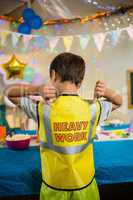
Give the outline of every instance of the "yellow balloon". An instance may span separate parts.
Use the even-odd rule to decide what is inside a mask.
[[[21,62],[17,59],[15,55],[13,55],[11,59],[6,64],[5,62],[2,66],[5,70],[7,75],[7,79],[9,79],[13,77],[23,79],[24,70],[26,66],[26,64]]]

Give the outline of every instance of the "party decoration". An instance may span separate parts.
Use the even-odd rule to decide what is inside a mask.
[[[132,41],[133,39],[133,26],[131,24],[128,28],[127,26],[127,29],[126,29],[129,36]]]
[[[8,32],[4,31],[2,32],[0,32],[1,44],[2,46],[6,46],[7,42],[6,44],[6,40],[8,36]]]
[[[27,66],[24,71],[23,78],[23,80],[28,82],[31,83],[32,83],[32,82],[35,77],[35,70],[31,67],[29,67]]]
[[[98,19],[102,18],[107,17],[118,14],[122,14],[129,13],[130,17],[131,16],[133,15],[132,8],[133,10],[133,6],[132,4],[130,5],[118,6],[114,7],[110,5],[109,6],[99,5],[101,4],[94,0],[88,0],[88,3],[92,3],[95,7],[96,6],[102,10],[106,10],[103,12],[99,12],[91,16],[90,15],[88,16],[82,17],[78,17],[71,19],[58,19],[46,20],[42,23],[45,25],[65,24],[71,23],[75,23],[80,22],[78,23],[83,23],[94,20],[100,18]],[[22,18],[20,18],[17,20],[14,19],[14,18],[7,16],[0,16],[0,19],[3,20],[7,20],[11,22],[15,22],[22,23],[23,21],[24,18],[25,21],[29,21],[27,19],[31,18],[32,14],[32,11],[28,12],[28,18],[26,12],[26,18],[24,17],[24,13],[23,16],[23,20]],[[126,0],[122,0],[120,1],[124,1]],[[28,7],[27,9],[29,9]],[[130,18],[129,16],[128,18]]]
[[[39,16],[35,13],[33,9],[29,8],[25,8],[27,9],[24,9],[23,14],[24,23],[20,24],[18,28],[18,32],[24,34],[30,34],[33,28],[34,29],[40,29],[43,23],[43,22],[40,16]]]
[[[24,8],[23,14],[23,18],[25,21],[29,21],[35,14],[34,10],[30,8],[26,8],[25,10]]]
[[[5,24],[5,20],[0,19],[0,25],[4,25]]]
[[[82,50],[86,49],[87,46],[90,39],[90,37],[91,36],[87,35],[80,36],[82,35],[78,36],[80,41],[80,45]]]
[[[73,36],[64,36],[63,39],[64,45],[66,49],[66,51],[69,51],[72,45],[73,40]]]
[[[40,29],[43,23],[41,17],[37,15],[36,15],[32,16],[33,17],[29,20],[29,24],[32,29]]]
[[[103,46],[106,35],[106,33],[99,33],[94,35],[94,40],[97,47],[99,51],[101,51]]]
[[[110,34],[109,34],[111,38],[111,44],[114,46],[116,46],[119,40],[121,34],[121,30],[119,30],[115,31],[110,32]]]
[[[33,46],[37,48],[43,48],[45,44],[44,43],[45,38],[42,36],[37,36],[39,37],[35,37],[33,42]]]
[[[16,77],[22,79],[23,79],[24,70],[26,65],[26,64],[21,62],[17,59],[15,55],[13,55],[11,59],[6,63],[1,66],[5,69],[7,77],[7,79],[9,79],[15,76]]]
[[[18,28],[18,32],[24,34],[30,34],[31,32],[31,28],[28,23],[23,23],[21,24],[20,24]]]
[[[11,25],[12,30],[14,30],[14,31],[18,29],[19,24],[15,22],[14,21]]]
[[[108,41],[114,46],[116,46],[119,41],[121,34],[123,31],[127,31],[128,34],[131,40],[133,40],[133,26],[131,25],[129,25],[124,28],[120,28],[112,31],[106,31],[98,33],[91,33],[78,35],[74,36],[70,35],[66,36],[59,36],[39,35],[35,35],[31,34],[29,35],[17,33],[9,31],[0,31],[0,45],[1,47],[5,47],[8,36],[12,36],[12,42],[13,48],[17,48],[20,38],[23,43],[23,48],[21,48],[21,52],[25,53],[28,49],[29,46],[30,50],[44,49],[44,51],[48,51],[52,52],[57,53],[58,48],[56,48],[58,44],[58,42],[62,39],[64,44],[65,50],[68,51],[70,50],[73,42],[73,39],[76,37],[78,40],[80,44],[81,49],[84,50],[86,49],[88,44],[91,40],[92,43],[94,41],[97,48],[99,52],[102,50],[106,36],[107,36],[106,42],[107,41]],[[2,55],[4,54],[4,50],[2,50],[1,52],[0,50],[0,55]]]
[[[34,78],[32,82],[32,84],[37,85],[43,84],[44,82],[42,75],[40,73],[36,73]]]
[[[20,34],[13,34],[12,32],[12,42],[14,49],[17,45],[20,37]]]
[[[0,56],[4,55],[4,51],[0,51]]]
[[[23,43],[25,48],[27,49],[31,40],[33,37],[32,35],[25,35],[27,36],[23,36]]]
[[[59,37],[51,37],[49,41],[49,44],[51,52],[53,51],[53,50],[56,46],[59,40]]]
[[[106,3],[102,4],[104,3],[99,3],[98,1],[94,0],[88,0],[88,3],[98,8],[99,9],[110,11],[114,11],[118,8],[114,6],[113,6],[106,4],[108,5],[103,5]],[[123,1],[124,1],[125,0],[123,0]],[[101,2],[102,2],[102,1],[101,0]]]

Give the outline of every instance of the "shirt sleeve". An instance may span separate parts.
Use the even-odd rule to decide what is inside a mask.
[[[35,102],[29,98],[25,97],[22,97],[20,100],[20,108],[26,113],[29,118],[31,118],[36,121],[38,120],[37,113],[37,102]]]
[[[112,103],[105,100],[101,101],[99,101],[101,108],[101,112],[99,122],[100,123],[108,119],[109,116],[112,111]]]

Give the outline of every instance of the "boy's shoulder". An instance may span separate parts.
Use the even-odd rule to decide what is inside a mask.
[[[94,100],[90,99],[81,99],[91,105],[95,103]]]

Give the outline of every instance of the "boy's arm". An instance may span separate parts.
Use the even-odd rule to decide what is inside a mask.
[[[122,105],[122,99],[121,95],[117,94],[115,91],[108,88],[107,87],[105,93],[103,97],[107,99],[105,100],[107,100],[112,103],[112,110],[114,110],[118,108]]]
[[[14,104],[19,105],[20,105],[21,102],[20,101],[21,97],[29,96],[33,95],[31,96],[42,96],[46,101],[50,99],[55,98],[56,94],[56,91],[54,87],[50,86],[39,85],[23,84],[13,84],[9,86],[8,86],[5,92],[5,94]]]
[[[103,97],[107,100],[105,101],[108,101],[112,103],[112,110],[114,110],[121,106],[122,104],[122,99],[121,95],[118,94],[114,91],[108,88],[107,89],[104,83],[105,82],[99,81],[97,81],[95,88],[94,97],[95,98]]]

